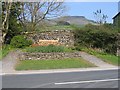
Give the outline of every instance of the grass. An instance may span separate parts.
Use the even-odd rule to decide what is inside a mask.
[[[5,45],[1,47],[0,50],[0,60],[8,54],[12,49],[10,46],[11,45]]]
[[[39,32],[47,31],[58,30],[73,30],[72,26],[70,25],[57,25],[53,26],[47,26],[40,28],[42,27],[37,27],[36,31]]]
[[[33,52],[39,52],[44,53],[57,52],[72,52],[74,51],[70,48],[69,48],[62,46],[58,46],[50,45],[48,46],[43,46],[31,47],[27,47],[25,51],[28,52],[32,53]]]
[[[117,58],[120,58],[120,57],[110,54],[102,52],[94,51],[96,50],[90,49],[85,48],[81,50],[84,51],[90,54],[102,59],[104,61],[110,64],[111,64],[115,65],[120,66],[120,60]]]
[[[16,70],[33,70],[48,69],[58,69],[73,68],[83,68],[92,67],[96,66],[86,61],[81,58],[66,58],[68,59],[58,60],[40,60],[38,61],[34,60],[30,60],[20,61],[20,63],[16,66]]]
[[[114,65],[119,65],[120,67],[120,61],[117,56],[108,54],[104,55],[99,54],[95,55],[100,58],[104,61]]]
[[[39,25],[36,29],[36,31],[39,32],[47,31],[58,30],[75,30],[77,28],[78,29],[84,27],[84,25],[56,25],[52,26],[43,26],[42,29]]]

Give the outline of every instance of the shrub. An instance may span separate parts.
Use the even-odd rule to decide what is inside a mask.
[[[98,48],[104,51],[105,52],[113,54],[116,54],[117,48],[117,33],[114,31],[113,33],[112,29],[110,30],[109,31],[107,27],[99,26],[92,26],[88,25],[87,27],[82,28],[79,30],[75,30],[75,44],[78,50],[82,47],[80,46],[86,46],[88,48]]]
[[[32,41],[31,40],[27,40],[27,38],[26,37],[22,35],[17,35],[19,36],[14,36],[11,41],[10,45],[15,48],[23,48],[31,45],[32,43]]]
[[[42,46],[30,47],[26,48],[26,51],[29,52],[40,52],[44,53],[57,52],[69,52],[73,51],[69,48],[64,47],[62,46],[58,46],[50,45],[48,46]]]

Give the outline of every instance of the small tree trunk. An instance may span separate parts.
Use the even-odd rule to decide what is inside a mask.
[[[4,21],[3,19],[2,28],[2,33],[3,31],[2,36],[2,42],[4,45],[5,41],[5,37],[7,34],[9,26],[9,18],[10,12],[12,5],[12,0],[11,0],[7,2],[6,3],[6,13]]]
[[[6,38],[7,33],[2,33],[2,44],[5,44],[5,36]]]

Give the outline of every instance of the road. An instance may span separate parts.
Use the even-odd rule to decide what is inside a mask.
[[[1,90],[2,86],[2,75],[1,77],[2,71],[2,61],[0,61],[0,90]]]
[[[95,71],[79,72],[73,72],[61,73],[57,73],[41,74],[37,74],[21,75],[6,75],[2,76],[2,87],[5,88],[118,88],[118,70],[103,70],[101,71]]]

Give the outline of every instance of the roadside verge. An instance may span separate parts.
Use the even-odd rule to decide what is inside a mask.
[[[43,74],[56,73],[63,73],[76,72],[81,72],[94,71],[98,71],[111,70],[116,70],[120,69],[120,67],[113,67],[103,68],[98,67],[94,68],[79,68],[65,69],[58,69],[44,70],[35,70],[21,71],[16,71],[7,73],[3,73],[0,75],[21,75],[34,74]]]

